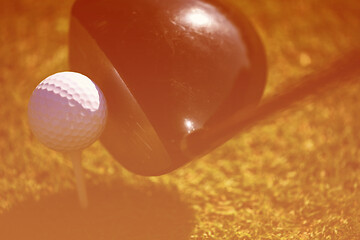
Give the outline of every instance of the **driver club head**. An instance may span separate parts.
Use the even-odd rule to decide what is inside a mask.
[[[71,70],[87,75],[102,89],[108,104],[108,123],[100,140],[112,156],[126,168],[135,173],[146,176],[161,175],[170,172],[200,156],[190,154],[182,143],[185,138],[200,129],[216,129],[219,124],[230,118],[237,112],[242,109],[256,106],[261,98],[265,87],[267,68],[264,47],[258,35],[248,20],[238,9],[223,3],[219,0],[104,0],[100,1],[90,0],[76,0],[72,10],[69,41],[69,60]],[[205,154],[217,147],[211,140],[201,139]]]

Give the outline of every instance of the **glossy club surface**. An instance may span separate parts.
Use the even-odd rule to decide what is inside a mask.
[[[205,128],[216,128],[217,124],[232,116],[236,112],[250,105],[256,105],[261,98],[266,81],[266,62],[263,46],[253,27],[237,8],[212,0],[105,0],[101,1],[87,0],[78,0],[73,7],[70,32],[70,64],[72,69],[86,74],[98,84],[107,98],[109,111],[109,120],[101,140],[110,153],[129,170],[142,175],[160,175],[173,170],[197,157],[189,155],[181,143],[186,136],[197,130]],[[210,142],[208,152],[216,147]]]

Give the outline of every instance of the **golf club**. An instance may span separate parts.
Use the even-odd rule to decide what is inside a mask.
[[[313,95],[330,83],[343,81],[359,73],[355,66],[359,61],[357,52],[346,55],[327,69],[305,77],[301,85],[267,101],[257,108],[266,85],[267,66],[264,47],[256,31],[244,15],[238,9],[219,1],[185,0],[161,1],[137,0],[119,2],[114,0],[101,1],[85,0],[77,0],[73,6],[70,29],[69,46],[69,58],[71,70],[83,73],[95,81],[101,88],[108,101],[109,112],[107,125],[102,136],[101,141],[110,154],[126,168],[135,173],[147,176],[161,175],[172,171],[196,158],[201,157],[222,144],[242,130],[253,125],[262,119],[289,106],[309,95]]]

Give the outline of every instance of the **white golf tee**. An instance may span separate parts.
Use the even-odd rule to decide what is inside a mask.
[[[81,160],[82,162],[82,151],[72,151],[74,152],[70,152],[66,153],[67,157],[72,161],[75,177],[77,189],[79,202],[81,207],[85,210],[88,206],[88,201],[87,194],[84,177],[82,165]]]

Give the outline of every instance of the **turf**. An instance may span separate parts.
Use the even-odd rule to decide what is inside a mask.
[[[45,77],[56,72],[68,70],[68,53],[67,38],[70,9],[73,1],[6,0],[0,2],[0,188],[0,239],[173,239],[177,240],[200,239],[360,239],[360,147],[359,77],[349,84],[341,84],[321,95],[300,102],[294,106],[269,118],[247,131],[241,133],[211,154],[165,176],[148,178],[137,176],[123,169],[98,142],[84,152],[84,169],[89,190],[90,207],[86,212],[78,209],[71,163],[59,154],[43,147],[30,132],[27,122],[27,103],[33,88]],[[323,1],[234,1],[230,3],[242,9],[258,29],[266,48],[269,66],[269,74],[265,98],[278,94],[287,86],[295,84],[302,76],[317,71],[330,63],[343,53],[360,46],[360,1]]]

